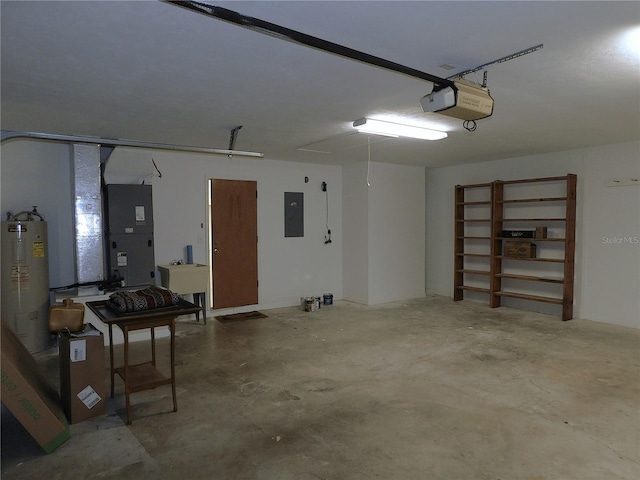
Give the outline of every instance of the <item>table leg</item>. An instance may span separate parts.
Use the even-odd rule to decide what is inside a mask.
[[[175,318],[173,318],[169,326],[170,330],[170,343],[171,365],[171,383],[173,400],[174,408],[173,412],[177,412],[177,399],[176,388],[175,365]]]
[[[206,326],[206,292],[199,293],[192,293],[194,302],[192,302],[200,307],[202,311],[203,317],[203,322]],[[196,314],[196,321],[199,322],[199,317],[200,313],[199,310]]]
[[[151,327],[150,330],[151,341],[152,359],[152,364],[155,368],[156,365],[156,361],[155,334],[155,327]]]
[[[114,362],[113,341],[113,337],[112,326],[110,323],[108,327],[109,333],[109,340],[110,362],[110,369],[111,391],[111,398],[114,398],[114,373],[115,375],[114,366]]]
[[[201,293],[202,304],[203,320],[204,325],[208,324],[207,323],[206,314],[206,292],[202,292],[204,293]]]
[[[124,342],[124,373],[125,395],[126,400],[127,422],[130,426],[132,422],[131,417],[130,402],[129,379],[129,348],[128,327],[124,326],[123,330]]]

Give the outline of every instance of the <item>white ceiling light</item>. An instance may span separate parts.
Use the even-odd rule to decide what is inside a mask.
[[[353,127],[357,129],[360,133],[364,133],[387,136],[394,137],[406,137],[430,140],[436,140],[448,137],[446,132],[439,131],[430,129],[402,124],[364,118],[353,121]]]
[[[627,32],[624,36],[624,47],[630,52],[640,57],[640,26],[637,26]]]

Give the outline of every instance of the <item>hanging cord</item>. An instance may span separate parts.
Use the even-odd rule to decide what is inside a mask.
[[[151,159],[151,160],[154,167],[157,173],[159,178],[162,178],[162,174],[159,170],[152,156]]]
[[[162,174],[158,168],[157,165],[154,160],[152,156],[151,159],[151,161],[155,170],[157,173],[157,177],[162,178]],[[146,180],[150,177],[156,176],[156,174],[152,172],[151,174],[146,177],[141,181],[141,185],[145,185],[146,184]]]
[[[368,154],[367,173],[367,186],[370,187],[371,185],[369,179],[370,168],[371,156],[370,141],[370,137],[368,134],[367,138],[368,142]]]
[[[329,227],[329,201],[328,190],[326,182],[322,182],[322,188],[326,195],[326,224],[327,234],[325,237],[325,244],[329,244],[332,243],[331,236],[331,231]]]
[[[329,229],[329,201],[328,192],[329,191],[325,190],[326,196],[326,227],[328,231]]]

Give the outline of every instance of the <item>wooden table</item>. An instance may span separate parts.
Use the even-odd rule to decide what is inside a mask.
[[[110,366],[111,386],[111,397],[114,398],[114,379],[116,373],[123,379],[125,386],[126,407],[127,413],[127,424],[131,425],[130,394],[148,389],[171,384],[174,408],[173,412],[177,411],[177,403],[175,377],[175,321],[178,316],[200,312],[202,308],[181,298],[179,304],[175,306],[122,314],[117,313],[106,306],[106,300],[86,302],[87,307],[102,321],[109,326],[109,335]],[[130,365],[129,360],[129,332],[149,328],[151,333],[151,361]],[[167,326],[170,331],[170,339],[171,373],[169,378],[163,375],[156,367],[155,328]],[[120,367],[114,367],[113,337],[112,326],[117,325],[122,331],[124,339],[124,364]]]

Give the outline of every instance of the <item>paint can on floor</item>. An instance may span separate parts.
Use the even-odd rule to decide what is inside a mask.
[[[304,306],[303,310],[307,312],[310,312],[315,310],[314,305],[315,301],[314,297],[304,297]]]
[[[324,305],[332,305],[333,303],[333,294],[327,293],[323,295],[323,299]]]
[[[323,301],[322,297],[315,297],[314,302],[315,309],[320,309]]]

